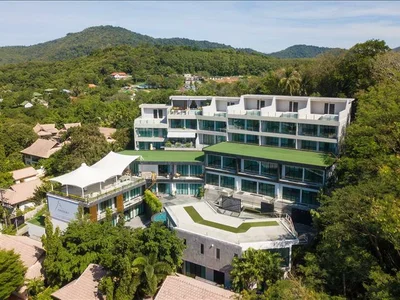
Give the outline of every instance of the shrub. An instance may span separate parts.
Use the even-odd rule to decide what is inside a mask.
[[[146,204],[149,208],[151,212],[151,214],[154,214],[160,212],[162,208],[162,204],[160,200],[149,190],[146,190],[144,194],[144,200]]]

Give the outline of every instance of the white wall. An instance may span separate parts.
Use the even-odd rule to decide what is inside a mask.
[[[50,215],[53,220],[57,220],[62,222],[67,223],[72,220],[75,219],[79,204],[76,202],[70,201],[61,197],[50,195],[48,195],[47,198]]]
[[[157,174],[158,176],[158,165],[153,165],[139,164],[139,172],[153,172]]]

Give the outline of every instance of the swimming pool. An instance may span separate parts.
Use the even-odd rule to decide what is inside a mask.
[[[161,222],[166,223],[166,212],[161,212],[159,213],[158,213],[152,216],[152,222]]]

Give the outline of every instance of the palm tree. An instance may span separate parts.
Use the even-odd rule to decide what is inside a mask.
[[[167,262],[157,261],[157,253],[152,253],[148,256],[142,256],[138,257],[133,261],[132,266],[137,269],[137,273],[140,278],[141,282],[141,287],[139,287],[143,293],[147,296],[154,296],[157,290],[158,285],[166,276],[172,272],[172,268]]]
[[[279,79],[279,86],[282,90],[283,93],[289,93],[291,96],[296,95],[300,95],[301,91],[301,84],[302,80],[301,75],[298,71],[290,69],[282,69],[278,71],[277,70],[276,74]]]

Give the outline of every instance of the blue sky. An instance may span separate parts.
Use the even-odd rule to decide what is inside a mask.
[[[320,46],[349,48],[356,43],[365,41],[372,38],[384,39],[390,47],[400,47],[400,2],[360,2],[330,2],[324,1],[296,2],[254,2],[250,1],[234,2],[225,1],[217,2],[184,2],[180,1],[148,2],[108,2],[104,1],[72,2],[0,2],[0,46],[13,45],[30,45],[62,37],[68,33],[80,31],[90,26],[105,25],[120,26],[139,33],[157,37],[181,37],[219,42],[242,48],[251,48],[264,52],[278,51],[294,44],[310,44]]]

